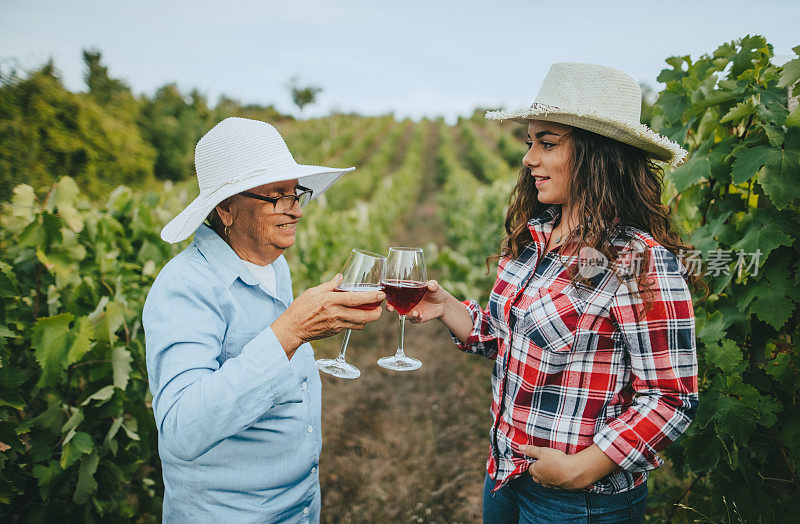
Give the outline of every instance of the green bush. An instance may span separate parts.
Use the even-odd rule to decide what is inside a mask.
[[[97,209],[78,197],[79,189],[72,179],[64,176],[40,203],[29,185],[17,186],[11,204],[4,206],[0,235],[0,369],[0,465],[0,521],[44,522],[59,519],[84,522],[128,520],[157,521],[160,513],[160,496],[163,491],[146,373],[143,331],[139,322],[144,299],[157,271],[177,250],[159,239],[160,227],[186,194],[168,202],[156,194],[135,195],[122,186],[113,193],[104,207]]]
[[[667,195],[684,230],[691,231],[691,241],[703,256],[712,293],[707,301],[696,304],[699,365],[700,407],[695,419],[678,446],[667,449],[676,469],[687,481],[662,497],[671,502],[679,502],[704,515],[751,522],[786,522],[798,520],[800,448],[800,310],[800,250],[797,241],[800,228],[800,112],[788,112],[787,97],[799,95],[800,57],[781,67],[771,64],[772,48],[761,36],[748,36],[693,61],[689,56],[669,58],[658,80],[667,83],[655,107],[654,124],[675,140],[684,143],[692,154],[687,162],[670,173],[671,193]],[[739,253],[745,254],[745,264],[737,264]],[[751,253],[761,252],[756,264]]]

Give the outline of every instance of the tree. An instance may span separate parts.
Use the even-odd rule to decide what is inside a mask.
[[[132,97],[129,87],[119,79],[114,79],[109,76],[107,67],[101,64],[102,56],[100,51],[96,49],[83,50],[84,62],[86,66],[86,70],[84,74],[84,79],[90,94],[100,105],[106,105],[119,97],[133,98]]]
[[[316,96],[323,90],[320,87],[311,85],[307,86],[298,86],[298,77],[294,77],[290,80],[289,87],[293,102],[296,104],[301,111],[306,105],[314,103],[316,100]]]
[[[31,185],[40,193],[50,187],[60,176],[67,175],[73,177],[84,190],[96,197],[104,194],[123,182],[135,185],[151,178],[155,151],[143,140],[134,120],[136,108],[134,99],[127,93],[113,89],[117,96],[128,99],[126,103],[116,105],[114,110],[101,106],[93,95],[71,92],[64,87],[52,63],[48,62],[43,67],[24,76],[10,75],[0,88],[0,199],[7,199],[15,185],[24,182]]]

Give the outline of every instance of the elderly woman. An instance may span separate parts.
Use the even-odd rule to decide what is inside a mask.
[[[321,383],[309,341],[333,335],[344,329],[358,329],[380,317],[381,309],[363,310],[357,307],[383,300],[381,292],[345,293],[333,292],[341,276],[309,290],[293,300],[289,268],[282,253],[294,244],[297,224],[303,215],[302,206],[324,191],[348,170],[296,164],[276,128],[264,122],[229,117],[210,130],[196,145],[196,164],[200,195],[162,230],[162,239],[173,244],[195,232],[194,241],[162,269],[149,292],[143,312],[147,365],[165,486],[163,517],[164,522],[318,522],[320,511],[318,461],[321,448]]]
[[[483,501],[484,523],[641,522],[645,511],[648,471],[663,464],[657,453],[677,439],[690,423],[699,403],[693,306],[688,284],[698,284],[696,277],[687,273],[680,260],[681,250],[689,248],[672,228],[668,208],[661,204],[661,171],[654,161],[677,164],[686,152],[640,123],[641,90],[631,77],[612,68],[588,64],[562,63],[551,66],[533,106],[513,113],[489,113],[489,118],[508,118],[527,125],[528,149],[505,221],[506,234],[496,279],[486,310],[473,301],[460,302],[432,280],[427,296],[409,316],[413,323],[437,318],[449,328],[459,349],[493,359],[491,451],[487,463]]]

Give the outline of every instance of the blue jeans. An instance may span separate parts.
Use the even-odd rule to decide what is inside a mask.
[[[495,483],[487,474],[485,481],[483,495],[483,524],[500,524],[523,523],[527,524],[574,523],[627,523],[638,524],[642,522],[646,505],[647,489],[646,482],[628,491],[611,495],[576,491],[559,490],[542,486],[534,481],[530,474],[526,473],[509,482],[495,493],[491,492]]]

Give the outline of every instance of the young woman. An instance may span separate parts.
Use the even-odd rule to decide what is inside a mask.
[[[485,311],[474,301],[460,302],[432,280],[426,297],[409,317],[413,323],[438,319],[449,328],[459,349],[497,360],[492,377],[491,446],[484,491],[484,522],[641,522],[645,508],[647,472],[664,463],[656,454],[676,439],[688,426],[698,406],[694,313],[688,285],[702,284],[680,264],[681,250],[689,248],[672,229],[668,208],[661,204],[662,173],[654,161],[678,164],[686,152],[640,123],[641,91],[632,77],[611,68],[586,64],[553,64],[532,107],[521,111],[487,113],[487,118],[516,120],[527,125],[529,150],[508,208],[496,282]]]

